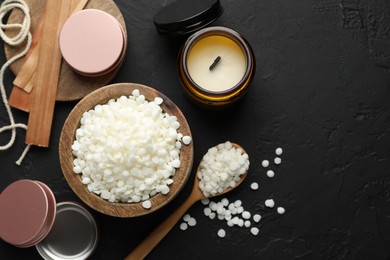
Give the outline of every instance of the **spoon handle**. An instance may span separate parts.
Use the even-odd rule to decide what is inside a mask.
[[[166,219],[153,231],[124,259],[128,260],[135,260],[144,259],[157,245],[168,233],[193,204],[201,198],[194,196],[189,196],[183,203],[179,208],[178,208]]]

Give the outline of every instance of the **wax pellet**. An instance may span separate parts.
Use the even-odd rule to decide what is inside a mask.
[[[256,227],[252,227],[250,231],[252,234],[253,235],[255,236],[258,235],[259,231],[260,230]]]
[[[210,201],[208,198],[204,198],[206,199],[202,199],[201,202],[203,205],[208,205]]]
[[[183,216],[183,220],[187,222],[189,221],[191,217],[190,214],[186,213],[188,214],[186,214]]]
[[[196,224],[197,223],[195,218],[191,217],[188,221],[188,225],[191,226],[195,226]]]
[[[281,164],[281,158],[279,157],[275,157],[274,159],[274,163],[278,165]]]
[[[184,231],[184,229],[185,231],[188,227],[187,223],[184,222],[180,224],[180,229]]]
[[[217,234],[220,238],[224,238],[226,235],[226,231],[223,229],[219,229],[217,233]]]
[[[226,198],[223,198],[221,201],[222,205],[224,206],[228,206],[229,202],[230,201]]]
[[[250,212],[246,211],[243,211],[242,213],[242,217],[245,219],[250,219],[251,215]]]
[[[209,218],[212,219],[214,219],[216,216],[217,215],[213,212],[209,214]]]
[[[159,105],[161,105],[163,103],[163,99],[159,97],[156,97],[155,99],[155,103]]]
[[[182,137],[182,141],[185,145],[189,145],[191,142],[191,137],[189,136],[184,136]]]
[[[282,207],[278,207],[277,210],[278,214],[284,214],[285,213],[285,209]]]
[[[259,186],[257,182],[253,182],[253,184],[252,182],[250,186],[252,190],[256,190],[260,187]]]
[[[211,213],[212,212],[210,208],[209,207],[205,207],[207,208],[204,208],[204,214],[205,216],[209,216]]]
[[[242,201],[241,200],[237,200],[234,202],[234,206],[237,207],[241,206],[242,205]]]
[[[274,176],[275,175],[273,170],[268,170],[267,173],[266,173],[269,178],[273,178]]]
[[[261,215],[260,214],[256,214],[253,216],[253,220],[257,223],[261,220]]]
[[[268,167],[269,165],[269,161],[267,160],[263,160],[262,163],[263,168],[264,167]]]
[[[151,204],[150,200],[146,200],[142,202],[142,206],[146,209],[150,209],[151,208]]]
[[[265,206],[270,207],[268,208],[273,208],[275,204],[275,203],[273,199],[267,199],[265,202]]]
[[[251,226],[251,222],[248,220],[247,219],[244,223],[245,228],[246,227],[250,227]]]
[[[275,153],[276,155],[280,156],[283,152],[282,148],[278,147],[280,148],[276,148]]]

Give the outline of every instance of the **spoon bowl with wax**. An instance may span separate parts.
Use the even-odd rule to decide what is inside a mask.
[[[243,148],[237,144],[228,142],[217,145],[209,149],[198,166],[192,190],[189,196],[178,209],[177,209],[141,242],[125,259],[127,260],[136,259],[142,259],[146,257],[168,233],[194,203],[203,199],[210,198],[224,194],[238,187],[246,178],[249,167],[249,157]]]

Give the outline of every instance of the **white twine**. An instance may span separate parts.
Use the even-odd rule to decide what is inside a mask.
[[[30,48],[32,39],[31,33],[29,32],[31,24],[31,20],[28,7],[26,3],[22,0],[5,0],[0,7],[0,36],[4,42],[12,46],[17,46],[24,42],[25,39],[27,39],[27,43],[25,49],[20,53],[14,56],[4,63],[0,70],[0,88],[2,100],[6,109],[9,119],[10,123],[8,126],[4,126],[0,128],[0,133],[5,132],[3,131],[11,130],[11,137],[8,143],[2,146],[0,146],[0,150],[7,150],[14,144],[16,136],[16,128],[27,129],[27,125],[20,123],[15,123],[15,121],[9,104],[4,85],[4,74],[6,69],[14,62],[18,59],[22,57],[27,53]],[[3,24],[4,17],[11,11],[16,8],[19,9],[23,12],[24,16],[23,22],[20,24]],[[5,32],[6,29],[19,29],[19,33],[15,36],[11,38],[6,35]],[[16,162],[17,165],[20,165],[27,153],[31,146],[32,145],[27,145],[19,159]]]

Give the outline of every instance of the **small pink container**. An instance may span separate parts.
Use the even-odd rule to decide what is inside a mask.
[[[8,243],[21,248],[33,246],[42,241],[49,232],[53,224],[56,211],[56,201],[53,193],[46,185],[40,182],[31,180],[19,180],[6,187],[0,195],[0,238]]]
[[[119,66],[124,58],[126,47],[126,41],[124,31],[122,27],[115,17],[103,11],[95,9],[86,9],[76,13],[67,19],[62,28],[59,39],[60,49],[64,59],[74,71],[82,75],[93,77],[104,75],[110,72]]]

